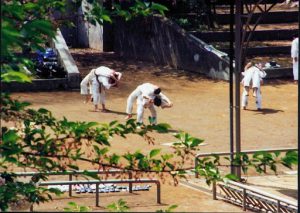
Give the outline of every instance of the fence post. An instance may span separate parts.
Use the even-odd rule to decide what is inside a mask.
[[[156,182],[157,188],[157,203],[161,204],[159,203],[161,203],[161,198],[160,194],[161,196],[161,191],[160,182],[158,181]]]
[[[247,194],[246,193],[246,189],[243,189],[243,211],[246,211],[246,198]]]
[[[198,158],[196,155],[195,160],[195,178],[198,178],[199,176],[198,171],[197,173],[196,169],[198,165]]]
[[[277,200],[277,212],[280,212],[280,202],[281,201]]]
[[[213,200],[217,200],[216,191],[216,183],[217,182],[213,181],[212,189],[213,195]]]
[[[129,192],[132,193],[132,182],[129,182]],[[132,177],[132,172],[129,172],[129,178],[131,181]]]
[[[99,207],[99,183],[96,183],[96,207]]]
[[[70,183],[69,188],[69,195],[71,198],[72,194],[72,186]],[[72,181],[72,174],[69,174],[69,181]]]

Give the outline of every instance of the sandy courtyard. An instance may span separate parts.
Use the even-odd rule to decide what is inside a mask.
[[[92,112],[93,104],[83,104],[83,98],[78,90],[70,91],[23,93],[14,93],[13,97],[31,102],[33,108],[46,108],[52,111],[59,118],[65,117],[70,120],[77,121],[96,121],[104,123],[114,120],[124,122],[126,102],[128,96],[140,83],[151,82],[158,85],[162,88],[162,92],[168,96],[175,105],[170,109],[158,109],[158,121],[171,124],[173,130],[182,130],[205,140],[205,144],[201,148],[201,152],[208,152],[229,151],[229,83],[225,81],[207,79],[200,75],[179,71],[166,67],[161,67],[141,62],[121,62],[114,59],[107,61],[99,61],[99,65],[107,65],[123,73],[123,77],[120,87],[107,91],[107,108],[111,110],[111,113]],[[297,85],[293,84],[292,79],[285,80],[266,80],[262,88],[263,102],[263,111],[256,111],[254,98],[250,96],[248,110],[241,111],[241,134],[242,150],[253,149],[280,148],[293,148],[297,146]],[[122,198],[128,202],[132,211],[154,211],[158,209],[164,209],[169,205],[176,204],[180,206],[174,211],[197,212],[241,212],[242,209],[220,201],[213,201],[210,195],[181,186],[173,187],[163,184],[162,193],[162,201],[163,205],[159,206],[155,204],[155,186],[148,192],[141,192],[131,195],[110,194],[100,195],[100,208],[94,207],[94,195],[80,196],[84,199],[65,198],[56,202],[42,205],[34,210],[49,210],[56,206],[60,210],[71,200],[79,204],[92,206],[94,211],[105,211],[104,207],[110,203]],[[172,142],[175,138],[170,134],[154,134],[157,143],[150,147],[140,138],[130,137],[126,140],[113,140],[112,149],[119,154],[127,151],[140,150],[146,151],[157,147],[166,152],[170,151],[170,147],[162,144]],[[149,111],[145,110],[144,121],[147,122]],[[86,165],[81,165],[86,168],[91,168]],[[137,108],[134,106],[134,113]]]

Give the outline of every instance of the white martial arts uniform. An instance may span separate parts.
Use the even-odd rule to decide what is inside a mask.
[[[244,84],[244,89],[242,95],[242,107],[246,107],[248,104],[248,93],[245,88],[246,87],[250,87],[251,82],[252,84],[252,88],[256,87],[257,88],[256,97],[256,107],[259,109],[263,108],[262,107],[262,97],[260,89],[262,78],[266,77],[266,73],[264,70],[260,70],[258,67],[254,66],[252,66],[244,72],[242,72],[242,75],[244,75],[244,78],[242,80],[243,86]]]
[[[93,104],[96,105],[100,103],[105,105],[105,89],[110,89],[111,85],[112,86],[109,82],[110,77],[113,73],[117,73],[119,81],[122,75],[122,74],[104,66],[101,66],[96,69],[94,69],[82,80],[80,85],[81,87],[81,93],[82,95],[86,95],[88,94],[88,90],[90,90],[90,94],[92,94],[93,100]],[[88,89],[89,84],[90,88]]]
[[[162,107],[166,105],[171,103],[171,102],[162,92],[158,95],[154,94],[154,90],[158,88],[158,87],[150,83],[145,83],[143,84],[138,86],[129,96],[127,100],[127,104],[126,113],[128,114],[132,114],[132,111],[134,100],[137,99],[137,122],[139,123],[143,123],[143,120],[144,108],[149,108],[151,115],[152,118],[155,118],[153,124],[156,124],[157,118],[157,114],[153,103],[149,104],[149,99],[153,99],[157,96],[162,99]],[[149,98],[147,99],[143,98],[145,97]]]
[[[293,58],[293,72],[294,80],[298,80],[298,63],[299,57],[298,59],[299,56],[299,47],[298,38],[296,38],[292,41],[291,48],[291,57]],[[297,58],[297,63],[294,59],[294,58]]]

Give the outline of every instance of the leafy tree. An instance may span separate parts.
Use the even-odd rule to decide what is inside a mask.
[[[130,170],[136,173],[138,178],[141,173],[153,173],[159,175],[163,180],[166,175],[170,175],[176,184],[179,177],[186,177],[186,170],[194,169],[191,164],[203,140],[196,138],[184,132],[179,132],[174,135],[176,139],[173,148],[173,153],[163,153],[158,149],[153,149],[146,153],[139,151],[130,152],[119,155],[110,151],[111,139],[116,136],[125,137],[129,134],[141,135],[149,144],[154,143],[154,139],[148,134],[154,131],[166,133],[170,127],[168,124],[159,124],[155,126],[146,126],[142,129],[137,129],[135,121],[130,120],[123,124],[116,121],[105,124],[99,124],[95,122],[78,122],[70,121],[66,118],[60,119],[55,118],[49,110],[43,108],[36,110],[28,108],[30,103],[13,100],[9,94],[1,93],[1,121],[2,119],[0,150],[1,155],[0,162],[1,173],[0,182],[0,209],[4,211],[14,204],[19,204],[21,200],[38,204],[52,199],[52,193],[60,194],[60,190],[48,189],[38,186],[39,180],[48,180],[45,172],[52,171],[78,170],[81,162],[87,162],[98,166],[99,170],[107,170],[111,168],[115,168],[126,171]],[[34,65],[27,57],[20,53],[29,47],[33,50],[42,49],[45,42],[54,37],[56,29],[60,24],[51,17],[54,11],[65,11],[67,1],[55,0],[20,1],[12,0],[3,2],[1,9],[1,37],[2,41],[1,50],[1,81],[9,82],[13,80],[24,82],[32,80],[25,73],[25,66],[30,68]],[[110,11],[105,9],[95,1],[90,1],[94,6],[87,16],[88,21],[94,22],[112,21],[112,15],[117,15],[129,20],[137,16],[147,16],[156,11],[162,13],[167,9],[156,3],[148,4],[137,0],[125,10],[120,5],[114,4],[114,10]],[[262,172],[261,168],[265,165],[276,171],[276,164],[281,163],[289,168],[298,161],[297,153],[291,152],[286,154],[283,158],[279,158],[279,154],[257,153],[252,160],[244,155],[236,156],[235,165],[242,165],[245,172],[249,166],[254,166],[258,172]],[[231,175],[223,176],[219,173],[220,159],[216,157],[200,159],[198,167],[194,171],[205,177],[208,184],[228,178],[235,178]],[[33,177],[27,182],[18,180],[12,169],[28,169],[41,172]],[[96,175],[86,172],[85,175],[95,178],[100,178]],[[8,123],[13,123],[15,127],[9,127]]]

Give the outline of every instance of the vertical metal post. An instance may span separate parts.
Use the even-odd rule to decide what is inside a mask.
[[[236,126],[235,131],[236,153],[240,153],[241,149],[241,138],[240,117],[240,78],[241,68],[242,52],[242,48],[241,33],[243,28],[242,25],[241,15],[242,15],[243,0],[235,0],[236,7],[235,20],[235,128]],[[236,166],[235,170],[235,174],[236,174],[238,178],[241,178],[241,168],[240,166]]]
[[[71,198],[72,194],[72,186],[70,183],[69,188],[69,195]],[[72,181],[72,174],[69,174],[69,181]]]
[[[195,160],[195,170],[197,168],[198,164],[198,158],[196,155]],[[195,178],[198,178],[199,176],[198,172],[196,170],[195,172]]]
[[[230,58],[229,77],[229,81],[230,83],[229,88],[229,92],[230,112],[230,163],[231,163],[230,167],[230,171],[233,175],[234,173],[234,168],[232,164],[233,159],[234,147],[234,134],[233,113],[233,68],[234,48],[233,50],[234,34],[233,28],[234,22],[234,3],[232,0],[230,3],[230,52],[229,54]],[[199,175],[196,173],[197,176],[196,177]]]
[[[99,183],[96,183],[96,205],[98,208],[99,204]]]
[[[297,131],[298,135],[298,151],[300,148],[300,128],[299,130],[300,122],[299,114],[300,110],[300,95],[299,97],[300,92],[299,79],[298,82],[298,133]],[[300,35],[300,7],[298,7],[298,39]],[[298,51],[298,77],[300,72],[300,70],[299,72],[300,64],[300,52]],[[298,164],[298,174],[299,176],[299,172],[300,166],[298,162]],[[300,203],[299,198],[298,200],[297,198],[298,202],[298,209],[300,205]],[[298,177],[298,187],[300,183],[299,178]],[[298,152],[298,160],[299,158],[299,150]],[[299,42],[298,44],[298,48],[299,50]]]
[[[247,197],[246,189],[243,189],[243,211],[246,211],[246,195]]]
[[[161,202],[161,191],[160,182],[158,181],[156,182],[157,188],[157,203],[160,204]]]
[[[129,182],[129,192],[132,193],[132,182]],[[129,179],[132,179],[132,172],[129,172]]]
[[[216,191],[216,183],[214,180],[212,187],[213,196],[213,200],[217,200]]]
[[[280,202],[281,201],[277,200],[277,212],[279,213],[280,211]]]

